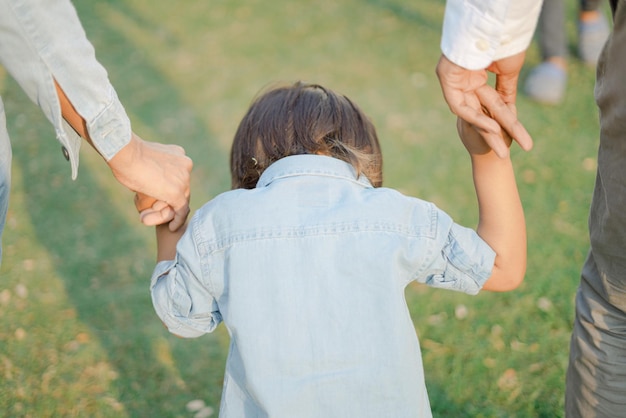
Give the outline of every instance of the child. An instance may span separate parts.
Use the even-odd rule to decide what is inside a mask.
[[[368,118],[349,99],[323,87],[299,82],[291,86],[274,87],[256,99],[238,127],[231,152],[232,191],[219,195],[195,213],[182,237],[165,226],[157,227],[158,261],[150,286],[156,312],[171,332],[182,337],[196,337],[213,331],[223,320],[231,336],[220,411],[220,417],[395,417],[430,417],[419,344],[404,297],[405,286],[413,281],[475,295],[481,288],[501,291],[513,289],[522,281],[526,262],[525,222],[510,159],[499,159],[472,128],[459,121],[459,133],[471,157],[480,213],[477,232],[460,226],[433,204],[382,187],[382,158],[376,131]]]

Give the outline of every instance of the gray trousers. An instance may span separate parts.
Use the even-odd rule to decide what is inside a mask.
[[[570,357],[566,380],[565,410],[568,418],[626,417],[626,76],[626,3],[622,0],[611,2],[614,7],[614,29],[602,52],[598,64],[595,94],[600,113],[600,145],[598,155],[598,170],[589,218],[590,250],[582,270],[580,285],[577,292],[575,321],[570,346]]]
[[[537,27],[539,46],[542,61],[552,57],[562,57],[564,58],[568,56],[568,46],[565,25],[565,0],[544,0]],[[601,0],[580,0],[579,5],[579,10],[586,11],[590,11],[597,10]]]

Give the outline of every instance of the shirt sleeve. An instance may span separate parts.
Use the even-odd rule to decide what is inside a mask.
[[[472,229],[464,227],[453,222],[451,218],[444,212],[437,209],[437,230],[429,252],[433,256],[423,274],[416,280],[433,287],[450,290],[454,290],[473,295],[477,294],[491,275],[495,260],[495,251]]]
[[[542,4],[542,0],[447,0],[444,18],[441,45],[442,52],[449,60],[462,67],[472,70],[485,69],[492,62],[502,58],[514,55],[527,49],[533,35]]]
[[[54,82],[57,81],[79,114],[85,119],[90,136],[95,147],[105,159],[109,160],[130,141],[131,135],[130,121],[110,82],[106,71],[96,58],[94,48],[88,40],[74,8],[69,0],[0,0],[0,37],[0,61],[33,102],[37,104],[55,128],[57,138],[68,150],[72,165],[72,176],[76,176],[80,139],[63,120]]]
[[[185,338],[193,338],[214,331],[222,320],[216,300],[202,281],[201,264],[199,255],[193,237],[193,218],[188,229],[178,243],[176,259],[169,261],[162,261],[158,263],[152,275],[150,288],[153,305],[158,316],[172,334]]]

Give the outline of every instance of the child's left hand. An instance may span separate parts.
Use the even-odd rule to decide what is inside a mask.
[[[492,151],[491,147],[486,142],[478,131],[470,124],[460,118],[457,118],[457,130],[461,140],[468,152],[473,155],[483,155]],[[512,140],[510,136],[502,129],[503,140],[508,147],[510,147]]]

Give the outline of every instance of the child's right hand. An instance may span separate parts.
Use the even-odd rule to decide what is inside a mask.
[[[144,225],[153,226],[164,224],[168,224],[174,218],[175,214],[174,210],[168,204],[141,193],[136,193],[134,199],[135,205],[140,215],[140,220]]]
[[[477,130],[467,122],[460,118],[457,118],[457,130],[461,140],[468,152],[473,155],[483,155],[493,151]],[[503,130],[501,130],[505,144],[510,147],[512,140],[510,136]]]

